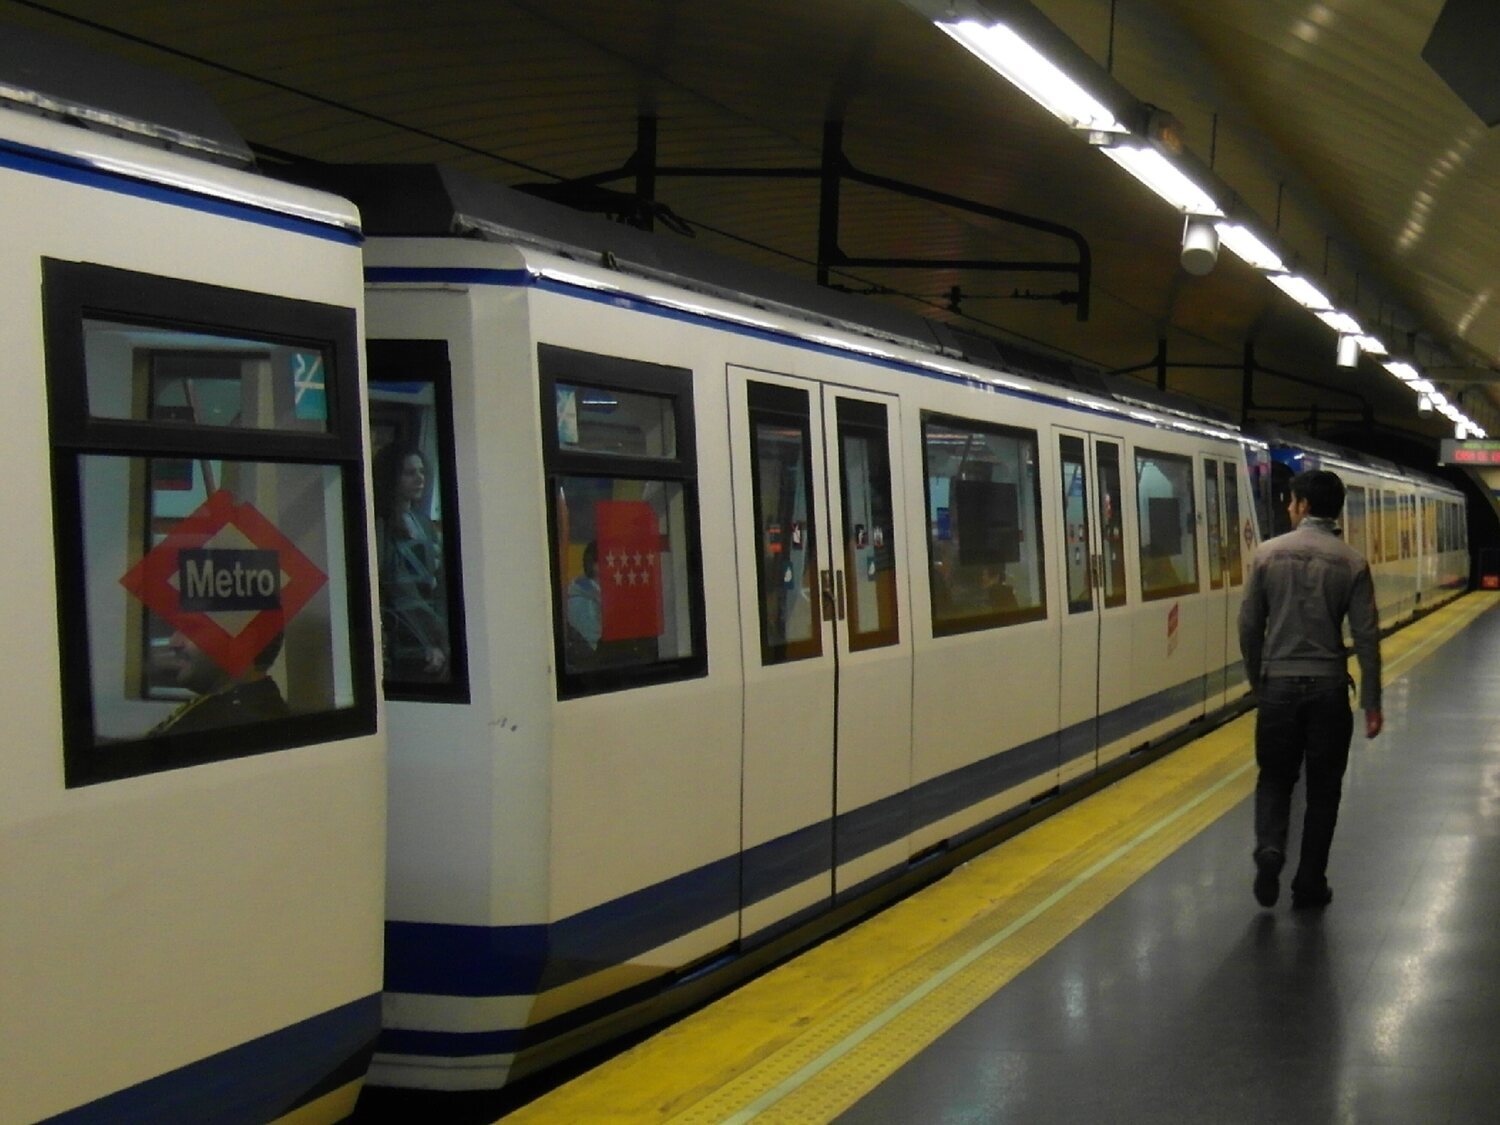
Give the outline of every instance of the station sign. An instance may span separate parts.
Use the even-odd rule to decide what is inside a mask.
[[[249,670],[255,658],[326,583],[328,577],[252,504],[238,502],[228,490],[219,490],[149,551],[119,580],[122,586],[174,628],[182,632],[231,677]]]
[[[1439,464],[1444,466],[1475,467],[1500,467],[1500,440],[1459,439],[1442,439]]]

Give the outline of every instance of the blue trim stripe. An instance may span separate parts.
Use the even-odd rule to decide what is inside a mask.
[[[44,1125],[118,1125],[122,1122],[171,1122],[212,1121],[221,1125],[261,1125],[364,1075],[380,1029],[380,997],[376,993],[47,1119]]]
[[[627,962],[639,955],[830,870],[829,841],[841,865],[1058,767],[1060,741],[1055,733],[1006,750],[898,793],[705,865],[552,924],[508,927],[459,926],[436,923],[392,921],[387,923],[386,989],[396,992],[475,997],[534,994]],[[1106,744],[1204,701],[1206,678],[1201,676],[1099,718],[1098,728]],[[1004,810],[986,824],[997,824],[1019,810]],[[987,829],[965,829],[964,838]]]
[[[829,871],[833,865],[834,843],[832,826],[824,820],[745,851],[742,876],[743,896],[746,903],[760,902],[819,873]]]
[[[348,245],[361,245],[364,237],[358,232],[211,196],[183,188],[134,179],[124,174],[99,168],[82,159],[9,141],[0,141],[0,166],[24,173],[247,222]]]
[[[494,285],[532,287],[549,292],[782,345],[830,357],[853,358],[874,367],[960,385],[979,391],[1046,405],[1099,418],[1099,410],[1070,402],[1063,396],[996,385],[977,377],[952,374],[904,361],[803,339],[790,331],[762,328],[659,304],[650,299],[562,282],[523,270],[433,267],[368,267],[365,272],[366,282]],[[1147,424],[1159,429],[1175,430],[1169,422],[1129,419],[1134,424]],[[1234,444],[1235,438],[1227,433],[1216,440]],[[1210,426],[1214,423],[1205,420],[1201,425]]]
[[[364,277],[367,284],[386,283],[490,285],[513,287],[527,287],[535,281],[534,275],[523,269],[463,268],[377,267],[365,266]]]

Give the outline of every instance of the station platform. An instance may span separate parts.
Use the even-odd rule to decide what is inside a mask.
[[[1286,888],[1276,909],[1261,909],[1252,897],[1253,712],[1234,720],[1006,842],[932,885],[505,1118],[507,1124],[570,1122],[1259,1122],[1495,1122],[1500,1111],[1500,713],[1500,595],[1476,592],[1385,639],[1385,732],[1368,742],[1358,721],[1328,876],[1336,897],[1324,911],[1292,912]]]

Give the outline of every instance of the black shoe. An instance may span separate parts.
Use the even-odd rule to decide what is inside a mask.
[[[1283,854],[1272,847],[1256,850],[1254,857],[1257,871],[1253,886],[1254,896],[1261,907],[1273,907],[1278,901],[1280,888],[1279,877],[1284,861]]]
[[[1320,909],[1327,906],[1333,900],[1333,893],[1331,887],[1325,882],[1319,889],[1305,892],[1293,887],[1291,906],[1293,910],[1311,910]]]

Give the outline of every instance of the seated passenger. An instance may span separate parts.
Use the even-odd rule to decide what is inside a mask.
[[[590,663],[598,648],[602,634],[602,596],[597,576],[597,543],[592,541],[584,549],[582,560],[583,573],[574,578],[569,586],[566,597],[566,634],[568,665],[575,668]]]
[[[287,717],[290,713],[278,686],[267,673],[282,648],[283,637],[280,633],[256,656],[250,669],[237,677],[232,677],[179,630],[169,640],[170,663],[176,684],[197,693],[195,698],[184,703],[148,732],[148,737],[168,733],[208,732],[233,725]]]

